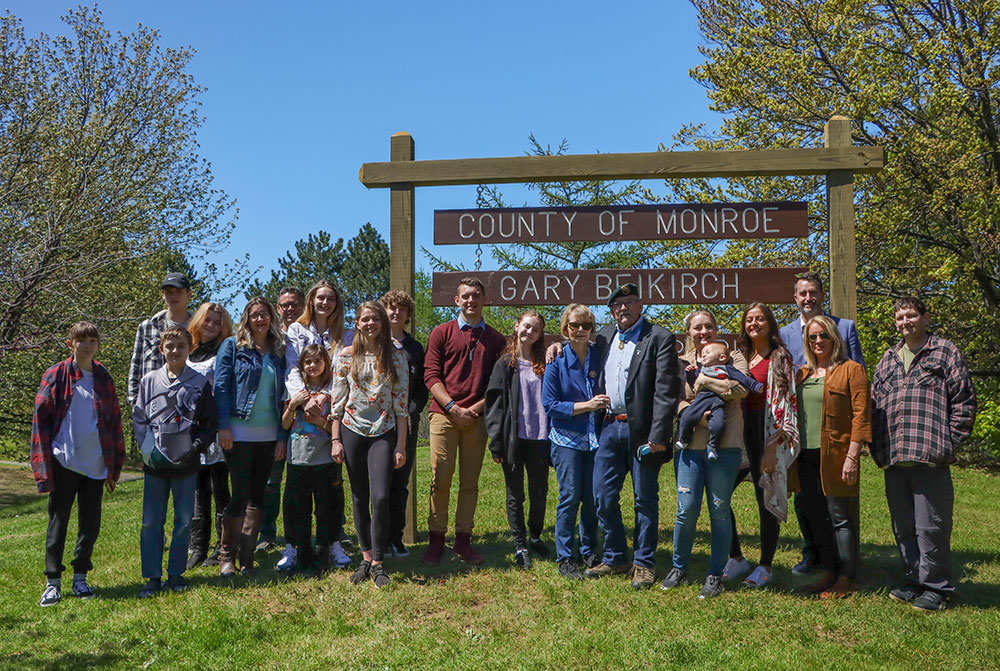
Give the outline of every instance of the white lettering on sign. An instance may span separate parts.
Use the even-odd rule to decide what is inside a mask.
[[[469,222],[474,222],[474,218],[472,214],[464,213],[459,218],[459,233],[462,238],[470,238],[474,236],[476,231],[472,230],[467,234],[465,233],[463,228],[463,224],[466,217],[471,221]]]
[[[503,275],[500,279],[500,290],[501,298],[506,301],[513,300],[516,296],[516,279],[510,275]]]
[[[764,219],[763,217],[764,233],[773,233],[778,232],[778,228],[769,228],[768,224],[772,222],[773,219],[769,213],[772,212],[777,211],[778,207],[766,207],[762,209]]]
[[[575,295],[576,285],[580,278],[580,274],[576,274],[572,282],[570,282],[568,274],[566,278],[568,284],[570,288],[569,301],[572,302],[576,300]]]
[[[739,283],[739,276],[735,273],[731,273],[731,280],[727,282],[727,273],[723,273],[722,286],[723,297],[727,299],[737,300],[740,298]],[[732,289],[734,294],[730,295],[728,292],[727,289]]]
[[[611,288],[612,278],[610,275],[603,273],[597,273],[595,276],[595,295],[598,302],[606,302],[611,294]]]
[[[721,208],[720,213],[720,223],[723,233],[728,225],[731,229],[734,235],[737,233],[736,223],[738,216],[737,210],[733,208]]]
[[[563,217],[566,223],[567,227],[567,236],[572,236],[572,232],[573,220],[577,217],[577,213],[575,210],[571,215],[567,217],[566,213],[563,213]]]
[[[540,297],[537,289],[535,285],[535,281],[533,276],[528,276],[521,294],[521,301],[525,300],[530,291],[533,295],[534,300],[539,301]]]
[[[606,210],[599,213],[598,224],[600,233],[605,236],[609,236],[615,233],[615,218],[613,212]],[[608,222],[610,226],[606,230],[605,225],[606,220],[610,220]]]
[[[647,288],[643,298],[652,298],[654,289],[659,296],[659,298],[664,299],[666,298],[659,286],[659,283],[663,278],[665,274],[661,273],[654,279],[652,275],[647,275]]]

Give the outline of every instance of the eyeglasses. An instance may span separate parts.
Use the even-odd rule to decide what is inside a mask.
[[[629,300],[627,301],[617,301],[613,302],[610,306],[610,310],[614,311],[619,310],[626,307],[630,307],[640,302],[637,300]]]
[[[822,339],[822,340],[827,341],[831,340],[830,334],[826,332],[819,332],[821,333],[810,334],[809,333],[807,337],[810,342],[816,342]]]
[[[290,302],[282,304],[278,302],[277,307],[282,310],[287,310],[300,307],[303,305],[299,302]]]
[[[267,319],[270,319],[270,315],[267,311],[258,312],[250,313],[249,318],[252,321],[259,321]]]
[[[567,326],[571,330],[592,330],[593,324],[589,323],[569,322]]]

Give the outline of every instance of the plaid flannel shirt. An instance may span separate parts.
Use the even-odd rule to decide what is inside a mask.
[[[160,368],[165,364],[165,359],[159,349],[161,336],[166,327],[167,315],[167,310],[164,309],[139,324],[136,335],[129,370],[127,397],[130,405],[134,407],[138,396],[140,383],[145,375]],[[191,318],[190,311],[187,318]]]
[[[873,410],[873,433],[872,456],[880,466],[885,467],[901,462],[915,462],[931,464],[949,464],[954,462],[956,449],[971,434],[976,414],[976,399],[971,377],[961,353],[949,340],[930,335],[921,350],[914,356],[909,372],[905,372],[898,353],[904,342],[899,342],[884,354],[876,369],[871,390]]]
[[[52,444],[70,407],[76,382],[84,376],[72,357],[49,368],[42,377],[40,387],[35,399],[30,448],[30,462],[39,492],[52,492],[54,485],[51,475]],[[112,480],[118,480],[125,457],[125,447],[122,430],[120,407],[112,378],[105,367],[95,360],[93,364],[94,384],[94,394],[99,440],[105,465]]]

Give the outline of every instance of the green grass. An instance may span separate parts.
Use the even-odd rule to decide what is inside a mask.
[[[188,572],[194,589],[145,601],[134,598],[141,584],[138,551],[142,481],[124,483],[106,498],[92,581],[101,598],[87,602],[67,597],[57,607],[42,609],[36,605],[45,581],[42,575],[46,498],[31,494],[30,471],[3,468],[0,477],[0,669],[476,669],[707,669],[884,670],[1000,668],[995,642],[1000,633],[999,478],[976,471],[955,471],[956,529],[953,540],[961,597],[949,612],[927,615],[888,600],[884,585],[895,584],[898,566],[880,474],[866,462],[862,482],[862,594],[841,602],[823,603],[797,595],[793,589],[802,583],[788,571],[797,560],[798,532],[793,520],[784,526],[775,566],[775,588],[761,592],[733,589],[714,600],[699,603],[697,584],[671,591],[632,592],[625,577],[570,584],[558,577],[553,562],[538,562],[529,574],[513,568],[504,512],[504,490],[498,466],[484,464],[477,521],[477,542],[488,558],[485,566],[472,570],[451,557],[433,571],[419,564],[420,544],[409,560],[390,560],[394,584],[387,590],[351,586],[344,571],[316,580],[280,578],[273,570],[276,552],[264,557],[258,578],[223,581],[208,567]],[[659,577],[668,567],[674,504],[672,467],[662,471]],[[756,509],[749,484],[742,484],[733,500],[750,562],[757,558]],[[707,515],[703,511],[690,574],[703,577],[707,564]],[[427,452],[419,452],[419,517],[426,524]],[[550,545],[556,486],[551,476],[547,539]]]

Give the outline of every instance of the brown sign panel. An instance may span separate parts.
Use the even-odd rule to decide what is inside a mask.
[[[726,304],[758,301],[766,303],[791,303],[795,275],[809,270],[805,268],[751,268],[723,269],[620,269],[572,270],[492,271],[475,273],[470,271],[433,273],[432,301],[434,306],[453,306],[458,283],[463,277],[476,276],[486,285],[486,304],[525,305],[563,305],[575,302],[590,305],[605,304],[613,291],[620,285],[631,283],[637,284],[639,297],[647,304]]]
[[[766,203],[711,203],[707,204],[600,206],[549,208],[508,208],[457,210],[436,210],[434,214],[434,244],[460,244],[580,241],[626,241],[680,239],[713,239],[806,237],[808,233],[808,215],[806,202],[770,202]]]

